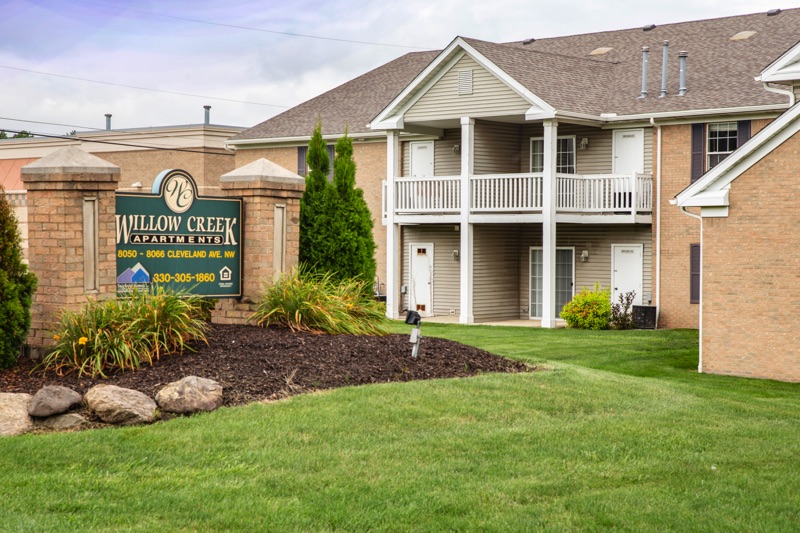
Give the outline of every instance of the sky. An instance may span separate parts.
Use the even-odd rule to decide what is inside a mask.
[[[493,0],[489,1],[423,0],[35,0],[0,0],[0,130],[21,130],[54,135],[105,128],[105,114],[110,112],[114,129],[203,123],[205,105],[211,105],[211,123],[250,127],[406,53],[419,50],[444,49],[457,35],[498,42],[622,29],[796,7],[776,4],[774,0],[676,0],[653,2],[624,0],[590,1]]]

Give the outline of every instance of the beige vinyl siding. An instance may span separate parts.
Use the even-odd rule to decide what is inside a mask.
[[[643,244],[643,304],[649,304],[648,297],[652,300],[652,260],[651,225],[598,225],[558,224],[556,242],[559,247],[575,247],[575,294],[585,287],[592,288],[597,281],[604,289],[611,285],[612,244]],[[541,246],[542,240],[541,225],[526,225],[521,230],[519,254],[520,268],[520,308],[525,310],[520,314],[520,318],[528,318],[529,296],[529,250],[531,246]],[[589,260],[583,264],[580,260],[582,250],[589,251]]]
[[[523,115],[532,105],[510,88],[506,84],[482,67],[469,56],[464,56],[417,101],[403,114],[406,123],[422,120],[456,119],[466,115],[475,118],[495,116]],[[473,71],[473,89],[471,94],[458,95],[458,71],[470,69]]]
[[[474,160],[474,174],[488,174],[518,173],[520,166],[520,153],[518,149],[520,142],[521,128],[516,125],[485,121],[476,121],[475,125]]]
[[[433,244],[434,249],[432,286],[433,314],[437,316],[459,313],[460,291],[460,261],[453,259],[453,250],[460,250],[460,232],[454,230],[454,225],[427,225],[423,226],[402,226],[402,268],[401,281],[402,285],[408,286],[410,282],[410,244]],[[408,294],[401,296],[402,309],[406,309],[408,305]]]
[[[519,257],[517,252],[519,247],[519,232],[516,226],[502,225],[475,225],[473,238],[474,246],[473,273],[473,315],[475,322],[516,319],[521,314],[518,305],[519,283]]]

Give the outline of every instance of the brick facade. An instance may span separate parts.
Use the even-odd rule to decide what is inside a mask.
[[[354,160],[356,164],[356,186],[363,190],[365,199],[372,215],[373,223],[373,235],[376,246],[375,256],[377,265],[376,273],[382,284],[386,278],[386,227],[381,224],[382,210],[382,181],[386,179],[386,141],[377,142],[354,142]],[[260,158],[265,158],[293,172],[297,172],[297,146],[248,149],[240,147],[236,153],[236,167],[239,168]]]
[[[795,381],[800,381],[797,321],[800,316],[800,300],[797,293],[800,286],[800,239],[795,230],[800,224],[800,183],[797,178],[800,158],[800,132],[779,147],[736,179],[731,185],[729,214],[727,218],[704,218],[702,368],[703,372]]]

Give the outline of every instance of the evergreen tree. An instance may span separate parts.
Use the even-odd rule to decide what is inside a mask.
[[[324,191],[328,184],[328,176],[330,168],[330,163],[326,144],[322,137],[321,131],[322,127],[321,119],[318,118],[306,155],[307,171],[305,190],[300,202],[300,238],[299,257],[300,263],[315,269],[322,261],[319,236],[315,230],[319,218],[322,213]]]
[[[340,279],[357,278],[371,283],[375,275],[376,265],[374,257],[375,245],[372,232],[373,224],[371,214],[363,196],[363,191],[355,186],[356,166],[353,156],[352,140],[346,134],[336,142],[335,152],[333,184],[325,188],[324,201],[324,214],[318,219],[316,230],[321,239],[320,243],[325,251],[323,255],[325,259],[324,269],[333,273],[334,277]]]
[[[4,189],[0,185],[0,368],[6,368],[14,365],[21,345],[25,342],[31,321],[30,310],[33,293],[37,284],[36,276],[28,270],[27,266],[22,260],[21,238],[13,208],[5,195]]]

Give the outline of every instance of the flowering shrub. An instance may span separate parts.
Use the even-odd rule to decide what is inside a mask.
[[[612,329],[623,330],[634,329],[634,322],[631,310],[632,305],[636,295],[636,291],[630,291],[626,293],[620,293],[618,298],[619,302],[612,304],[612,308],[611,325]]]
[[[595,283],[594,290],[589,290],[585,288],[568,303],[563,308],[560,315],[567,323],[569,327],[594,330],[607,329],[611,318],[611,312],[610,291],[601,289],[598,283]]]
[[[122,300],[90,301],[78,312],[65,311],[60,314],[60,322],[54,335],[54,349],[41,362],[45,370],[52,368],[59,374],[75,370],[81,375],[102,376],[109,370],[134,370],[144,363],[152,364],[153,359],[158,359],[160,355],[183,351],[192,340],[205,341],[206,324],[202,317],[204,305],[201,298],[173,292],[158,287],[149,292],[135,291]]]

